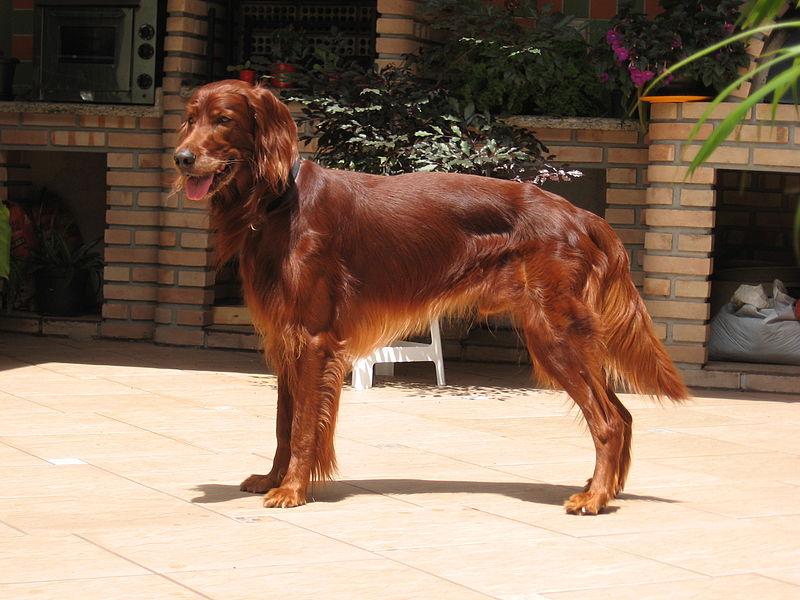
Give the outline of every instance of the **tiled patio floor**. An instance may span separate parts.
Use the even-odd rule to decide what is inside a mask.
[[[450,362],[446,368],[450,386],[436,389],[431,365],[406,366],[398,376],[368,391],[344,390],[338,434],[340,473],[337,482],[314,489],[314,502],[294,510],[264,509],[259,496],[239,492],[238,483],[248,474],[267,470],[274,446],[275,381],[256,354],[178,349],[141,343],[69,340],[0,334],[0,598],[123,599],[459,599],[756,599],[800,598],[800,398],[700,391],[690,406],[661,407],[634,396],[624,397],[635,418],[634,463],[625,494],[597,518],[565,515],[560,505],[591,473],[594,452],[587,432],[563,393],[528,389],[524,368]]]

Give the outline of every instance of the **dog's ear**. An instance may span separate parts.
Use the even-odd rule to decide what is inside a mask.
[[[298,156],[297,143],[297,127],[287,106],[277,99],[272,92],[262,86],[254,86],[251,90],[250,101],[254,122],[254,173],[257,179],[263,181],[277,194],[283,193],[289,179],[292,167]]]

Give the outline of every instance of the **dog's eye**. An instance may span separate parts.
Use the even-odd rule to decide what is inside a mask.
[[[191,126],[192,125],[195,123],[195,117],[191,115],[186,118],[186,123]]]
[[[217,117],[216,122],[219,125],[225,125],[231,122],[233,120],[227,116],[221,115]]]

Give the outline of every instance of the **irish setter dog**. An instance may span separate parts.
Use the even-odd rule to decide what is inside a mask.
[[[629,273],[629,257],[606,221],[532,184],[467,175],[426,172],[381,176],[328,169],[298,157],[296,126],[288,109],[268,89],[229,79],[202,86],[188,102],[174,157],[178,172],[175,186],[191,201],[208,201],[218,262],[238,257],[245,298],[266,354],[278,377],[277,445],[270,473],[248,477],[240,489],[264,494],[267,508],[304,505],[310,480],[331,478],[336,468],[333,438],[342,383],[354,359],[425,327],[431,318],[469,312],[509,314],[528,347],[539,380],[564,389],[582,410],[596,449],[595,470],[584,491],[571,496],[564,505],[570,513],[596,514],[621,491],[629,468],[632,418],[613,390],[621,382],[631,391],[679,401],[689,394],[657,335]]]

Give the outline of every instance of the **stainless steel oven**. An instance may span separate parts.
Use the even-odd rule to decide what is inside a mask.
[[[138,104],[153,104],[158,83],[160,56],[159,40],[164,36],[159,24],[158,0],[37,0],[35,6],[34,81],[36,97],[40,100],[54,101]]]

